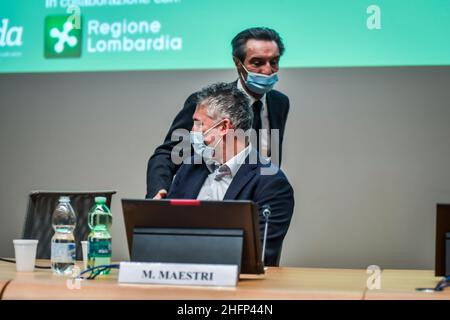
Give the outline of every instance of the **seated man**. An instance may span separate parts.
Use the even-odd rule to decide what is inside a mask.
[[[282,171],[268,162],[264,163],[260,160],[257,150],[253,148],[248,135],[252,128],[253,112],[250,106],[248,97],[233,85],[218,83],[205,88],[198,93],[197,105],[193,117],[194,123],[190,136],[196,156],[187,159],[179,169],[170,188],[167,198],[178,199],[221,200],[251,200],[257,203],[259,207],[270,206],[271,211],[265,253],[265,265],[272,266],[278,266],[283,241],[288,229],[293,212],[294,202],[293,189]],[[260,229],[261,241],[263,240],[265,221],[264,215],[260,212]],[[242,140],[236,132],[246,133]]]

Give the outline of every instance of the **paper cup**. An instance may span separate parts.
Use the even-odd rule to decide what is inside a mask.
[[[13,241],[15,250],[16,268],[17,272],[32,272],[34,271],[38,241],[39,240],[30,240],[18,239]]]
[[[81,241],[82,249],[83,261],[83,265],[84,269],[87,269],[88,259],[88,241]]]

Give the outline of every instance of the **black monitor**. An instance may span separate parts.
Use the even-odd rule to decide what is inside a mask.
[[[261,247],[259,231],[259,218],[258,205],[251,201],[211,201],[189,200],[150,200],[122,199],[122,203],[129,253],[132,261],[197,263],[202,262],[215,264],[225,259],[228,254],[235,254],[239,249],[240,272],[244,274],[264,274],[264,269],[261,257]],[[240,235],[241,239],[240,245],[235,241]]]
[[[436,229],[436,242],[435,251],[436,249],[435,258],[435,276],[445,276],[450,277],[450,204],[437,204]]]

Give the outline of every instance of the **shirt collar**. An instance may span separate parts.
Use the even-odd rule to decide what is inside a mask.
[[[207,167],[211,173],[212,173],[219,170],[218,169],[222,166],[226,166],[230,169],[232,178],[235,176],[239,169],[242,164],[243,164],[250,153],[252,149],[252,145],[250,143],[249,145],[237,154],[222,165],[214,164],[207,164]]]
[[[251,144],[249,144],[249,145],[232,158],[227,161],[224,165],[228,166],[231,172],[231,176],[234,177],[238,171],[240,167],[245,161],[251,150]]]

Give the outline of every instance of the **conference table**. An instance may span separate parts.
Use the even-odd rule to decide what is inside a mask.
[[[81,280],[78,284],[65,277],[53,275],[51,270],[36,269],[28,273],[16,272],[14,263],[0,262],[0,299],[79,299],[83,300],[100,299],[110,299],[207,300],[211,299],[218,300],[226,299],[231,300],[239,299],[254,300],[301,299],[343,299],[347,300],[380,299],[450,299],[450,287],[441,292],[428,293],[415,291],[416,287],[434,287],[441,278],[434,277],[434,272],[430,270],[381,270],[381,278],[380,289],[368,290],[367,285],[367,280],[370,275],[364,269],[344,269],[268,267],[264,276],[246,276],[238,282],[237,287],[207,287],[189,286],[121,284],[117,282],[118,271],[113,269],[110,275],[98,277],[94,280]],[[49,260],[41,260],[36,263],[42,265],[49,265]]]

